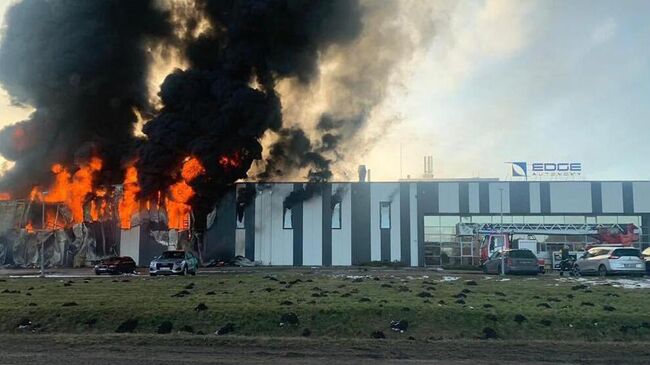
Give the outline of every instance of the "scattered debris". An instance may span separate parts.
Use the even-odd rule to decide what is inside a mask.
[[[157,330],[157,333],[160,334],[168,334],[172,332],[173,326],[172,322],[169,321],[165,321],[161,323]]]
[[[385,283],[380,285],[382,286],[380,287],[385,288],[392,288],[392,285],[390,284]]]
[[[399,292],[409,292],[412,290],[406,286],[400,286],[398,289]]]
[[[128,319],[119,325],[115,332],[120,333],[131,333],[136,329],[138,324],[138,320],[136,319]]]
[[[371,333],[371,338],[378,339],[385,339],[385,334],[381,331],[378,330]]]
[[[443,276],[443,278],[439,281],[443,282],[447,282],[456,281],[460,279],[459,277],[447,276]]]
[[[487,340],[490,339],[494,339],[498,338],[497,332],[493,329],[489,327],[486,327],[482,329],[483,334],[482,338]]]
[[[424,291],[417,294],[417,296],[421,298],[429,298],[433,297],[431,293]]]
[[[473,280],[469,280],[465,282],[465,285],[472,286],[476,286],[479,284],[475,281]]]
[[[363,279],[359,277],[357,278],[355,278],[351,281],[355,283],[363,282]]]
[[[407,330],[409,325],[408,321],[404,320],[400,320],[396,321],[391,321],[390,326],[391,330],[395,331],[393,332],[398,332],[403,333]]]
[[[27,327],[31,327],[32,323],[28,318],[21,318],[18,323],[18,328],[21,329],[26,329]]]
[[[578,290],[587,289],[588,287],[588,286],[583,284],[579,284],[579,285],[572,286],[571,289],[572,290]]]
[[[541,307],[549,309],[552,307],[547,303],[539,303],[538,305],[537,303],[537,307]]]
[[[608,305],[604,305],[603,308],[606,311],[615,311],[616,309],[615,307]]]
[[[461,299],[459,299],[455,301],[455,303],[464,305],[465,304],[466,304],[465,300]]]
[[[612,297],[619,297],[619,295],[615,293],[606,293],[605,296]]]
[[[192,281],[190,284],[189,282],[189,284],[185,286],[185,289],[189,290],[194,289],[195,285]]]
[[[299,324],[299,320],[298,316],[294,313],[293,312],[289,312],[284,314],[283,314],[280,319],[280,326],[291,325],[297,325]]]
[[[524,316],[520,314],[516,314],[514,318],[514,321],[519,324],[523,323],[523,322],[527,321],[527,318]]]
[[[20,292],[20,290],[12,290],[6,289],[1,292],[2,293],[15,294],[19,294]]]
[[[235,328],[235,327],[233,323],[227,323],[226,325],[218,329],[215,333],[215,335],[225,335],[229,333],[234,332]]]
[[[171,296],[174,297],[179,297],[181,298],[187,296],[191,294],[190,292],[186,290],[183,290]]]
[[[590,302],[583,302],[585,301],[581,302],[581,306],[585,306],[594,307],[594,303]]]

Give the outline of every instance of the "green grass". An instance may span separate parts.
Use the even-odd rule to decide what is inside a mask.
[[[0,292],[17,290],[21,293],[0,293],[0,333],[19,333],[18,324],[22,318],[31,320],[38,332],[55,333],[113,333],[123,321],[137,319],[136,333],[155,333],[162,322],[171,320],[174,332],[180,331],[183,326],[191,326],[194,333],[210,334],[227,323],[235,324],[235,334],[247,336],[300,336],[305,328],[309,328],[312,337],[325,336],[332,338],[369,338],[372,331],[382,330],[388,338],[445,339],[471,339],[481,337],[485,327],[493,328],[500,338],[524,340],[650,340],[650,290],[631,290],[599,285],[590,286],[586,289],[572,290],[577,282],[558,282],[555,276],[540,276],[534,280],[524,277],[514,277],[502,282],[496,277],[485,281],[483,275],[465,274],[457,281],[443,282],[441,275],[435,273],[372,269],[361,274],[374,276],[357,282],[345,276],[359,271],[341,271],[342,275],[334,275],[339,271],[236,271],[191,277],[106,277],[74,278],[68,287],[63,284],[71,279],[23,279],[7,278],[0,282]],[[280,317],[288,311],[298,314],[300,325],[280,327]],[[406,333],[393,333],[389,327],[390,320],[407,320],[410,325]],[[456,304],[454,296],[464,289],[470,290],[464,304]],[[172,297],[192,281],[195,285],[184,298]],[[193,309],[201,302],[209,308],[199,313]],[[519,324],[514,321],[516,315],[522,315],[527,319]],[[297,279],[302,281],[288,288],[286,283]],[[431,298],[418,297],[421,292],[431,293]],[[465,280],[475,280],[478,286],[467,285]],[[605,305],[615,307],[614,311],[603,310]],[[264,277],[269,275],[276,277],[277,282]],[[282,301],[291,301],[293,305],[281,305]],[[543,303],[549,304],[550,308],[538,307]],[[370,302],[361,302],[360,298],[369,298]],[[62,306],[73,301],[75,306]],[[311,296],[323,292],[326,296]],[[593,307],[581,304],[594,303]],[[493,308],[483,308],[487,303]],[[548,326],[540,322],[550,321]]]

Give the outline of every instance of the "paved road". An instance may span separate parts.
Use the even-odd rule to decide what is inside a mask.
[[[18,334],[14,335],[0,335],[0,364],[36,364],[59,365],[83,364],[140,365],[165,364],[324,364],[444,364],[460,365],[471,364],[597,364],[647,364],[650,357],[650,348],[647,343],[581,343],[539,342],[475,341],[468,340],[423,342],[419,341],[351,340],[340,341],[324,339],[227,337],[180,335],[84,335]]]

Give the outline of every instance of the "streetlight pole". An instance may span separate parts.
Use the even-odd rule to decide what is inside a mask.
[[[503,239],[501,249],[501,275],[505,277],[505,238],[502,234],[502,239]],[[500,222],[501,230],[500,228],[501,233],[503,233],[503,188],[499,188],[500,200]]]
[[[44,246],[45,240],[42,240],[41,244],[40,277],[43,278],[45,277],[45,269],[44,260],[45,260],[44,253],[45,255]],[[44,198],[47,193],[48,192],[43,192],[41,197],[42,207],[42,220],[41,231],[45,230],[45,213],[46,207]],[[43,234],[41,238],[42,238],[46,235]]]

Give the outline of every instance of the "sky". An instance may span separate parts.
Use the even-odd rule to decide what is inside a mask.
[[[434,176],[442,178],[490,177],[511,180],[509,161],[548,162],[582,162],[584,171],[578,180],[633,180],[650,179],[650,57],[650,1],[504,0],[458,1],[445,8],[444,23],[437,27],[429,45],[409,61],[399,80],[392,85],[382,108],[387,114],[399,116],[400,121],[387,128],[367,155],[361,157],[371,170],[373,180],[396,180],[402,176],[420,177],[423,169],[423,156],[432,154],[434,161]],[[30,110],[12,106],[5,91],[0,89],[0,126],[26,118]],[[0,18],[12,0],[0,0]]]

